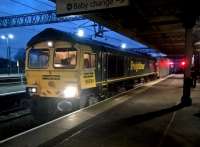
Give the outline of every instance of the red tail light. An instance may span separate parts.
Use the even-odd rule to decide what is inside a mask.
[[[185,61],[182,61],[181,64],[183,66],[187,65],[186,64]]]

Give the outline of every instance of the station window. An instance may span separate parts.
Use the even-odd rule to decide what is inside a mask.
[[[49,52],[49,50],[47,49],[31,49],[29,53],[29,59],[28,57],[29,61],[29,68],[42,68],[40,69],[44,68],[48,68]]]
[[[77,63],[77,51],[74,49],[57,49],[55,50],[54,59],[54,67],[59,68],[75,68],[75,67]]]
[[[84,68],[95,68],[95,54],[85,53],[84,56]]]

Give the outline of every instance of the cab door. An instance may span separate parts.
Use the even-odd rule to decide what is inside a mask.
[[[96,82],[95,67],[96,63],[95,62],[96,58],[96,54],[92,52],[88,52],[90,51],[86,52],[83,52],[83,62],[81,74],[81,89],[87,89],[96,87]]]

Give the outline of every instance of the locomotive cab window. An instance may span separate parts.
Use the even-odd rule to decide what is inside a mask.
[[[65,49],[67,48],[61,49],[60,48],[55,50],[54,59],[54,67],[59,68],[75,68],[75,67],[77,63],[77,51],[74,49]]]
[[[30,68],[40,68],[38,69],[48,68],[49,54],[49,50],[47,49],[31,49],[29,52],[28,60],[29,64],[28,63],[29,67]]]
[[[83,59],[84,61],[84,68],[95,68],[95,54],[88,53],[84,53]]]

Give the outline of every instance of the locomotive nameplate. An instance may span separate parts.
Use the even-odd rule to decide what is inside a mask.
[[[140,70],[144,70],[145,68],[145,64],[141,63],[137,63],[131,62],[131,70],[137,71],[136,72]]]
[[[95,72],[93,71],[84,71],[81,75],[81,88],[84,89],[89,88],[96,87],[96,85]]]
[[[60,80],[60,75],[42,75],[42,79],[45,80]]]

